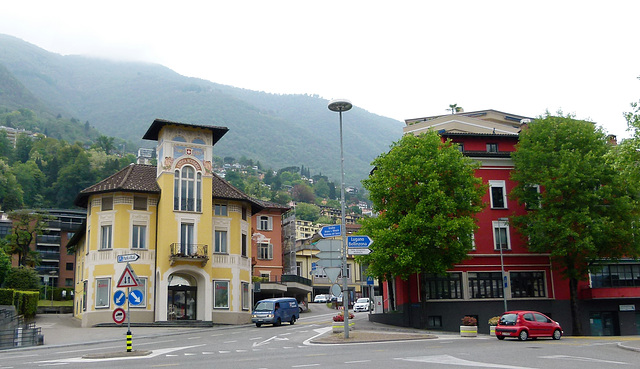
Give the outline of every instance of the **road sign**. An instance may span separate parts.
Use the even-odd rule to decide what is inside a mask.
[[[341,294],[342,290],[340,286],[337,284],[333,284],[331,288],[331,291],[332,295],[337,297]]]
[[[312,262],[311,265],[311,270],[314,271],[316,270],[317,266],[318,265],[314,262]]]
[[[122,255],[117,255],[117,261],[118,263],[129,262],[137,261],[140,257],[140,255],[136,254],[124,254]]]
[[[341,252],[337,251],[322,251],[318,253],[315,256],[320,259],[340,259],[341,257]]]
[[[136,306],[141,304],[143,300],[144,297],[142,291],[138,290],[131,290],[129,296],[129,304],[133,306]]]
[[[340,274],[341,268],[339,267],[326,267],[328,268],[324,268],[324,271],[327,276],[327,277],[331,283],[335,283],[339,274]]]
[[[367,248],[348,248],[348,255],[367,255],[371,253],[372,251],[371,249]]]
[[[341,227],[340,223],[335,225],[330,225],[322,227],[319,233],[323,238],[341,236]]]
[[[125,313],[124,309],[123,309],[119,307],[114,310],[112,316],[115,323],[119,325],[123,323],[126,317],[126,313]]]
[[[137,276],[129,264],[127,264],[118,282],[117,286],[118,288],[125,287],[138,287]]]
[[[373,241],[369,236],[363,235],[365,236],[348,236],[347,239],[347,247],[352,248],[368,248],[373,242]]]
[[[374,280],[373,277],[369,276],[368,276],[366,281],[368,286],[372,286],[374,283],[373,284]]]
[[[342,241],[340,240],[320,240],[316,243],[316,247],[317,247],[319,251],[336,252],[340,252],[342,249]]]
[[[126,301],[126,296],[123,290],[116,290],[113,297],[114,303],[117,306],[122,306]]]
[[[318,262],[318,266],[326,268],[329,267],[340,267],[342,263],[343,262],[339,259],[320,259]]]

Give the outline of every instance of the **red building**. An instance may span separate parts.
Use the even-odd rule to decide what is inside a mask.
[[[538,310],[561,322],[566,334],[572,332],[569,298],[569,284],[551,262],[549,255],[529,252],[524,239],[509,225],[508,218],[526,212],[525,208],[508,195],[516,184],[509,178],[514,166],[510,156],[515,149],[520,131],[531,118],[489,110],[406,120],[405,134],[419,134],[429,129],[438,131],[442,137],[458,144],[463,154],[480,162],[481,166],[476,172],[488,189],[483,199],[487,206],[477,217],[479,229],[474,235],[474,248],[469,254],[470,258],[453,267],[445,276],[426,274],[416,275],[406,281],[396,279],[383,284],[384,311],[397,311],[402,313],[371,315],[372,320],[393,324],[451,331],[458,330],[463,316],[475,316],[478,320],[478,330],[482,333],[489,333],[488,319],[507,310],[527,309]],[[635,307],[640,304],[640,263],[629,261],[607,265],[579,285],[580,299],[579,303],[580,317],[585,335],[640,335],[640,313],[636,313]]]

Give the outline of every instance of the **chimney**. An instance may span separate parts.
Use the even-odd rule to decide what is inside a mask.
[[[615,146],[617,145],[617,139],[616,135],[611,134],[607,136],[607,141],[610,145]]]

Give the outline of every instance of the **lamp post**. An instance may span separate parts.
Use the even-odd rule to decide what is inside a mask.
[[[51,307],[53,306],[53,302],[54,286],[54,276],[56,275],[56,271],[54,270],[53,270],[48,273],[52,275],[51,276],[50,278],[52,286],[51,287]]]
[[[335,112],[339,112],[340,132],[340,149],[341,171],[341,226],[342,248],[342,266],[343,292],[344,324],[344,337],[345,339],[349,338],[349,319],[348,304],[349,298],[348,293],[347,270],[347,255],[346,232],[345,209],[345,194],[344,171],[343,137],[342,113],[351,109],[352,105],[350,101],[345,99],[334,99],[328,103],[328,109]]]
[[[504,267],[503,254],[503,249],[501,241],[501,232],[502,224],[508,222],[508,218],[498,218],[499,223],[498,232],[498,244],[500,251],[501,271],[503,295],[504,309],[505,312],[508,311],[507,305],[506,290],[506,279]],[[506,233],[504,237],[507,237]]]

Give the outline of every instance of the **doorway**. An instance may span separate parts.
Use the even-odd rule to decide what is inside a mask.
[[[167,316],[167,320],[196,320],[197,313],[196,309],[197,303],[197,287],[193,278],[186,275],[172,275],[170,278],[170,283],[168,289],[168,297],[167,301],[168,305]]]
[[[590,320],[590,328],[592,336],[609,336],[620,335],[617,331],[617,314],[614,312],[591,312],[589,322]]]

